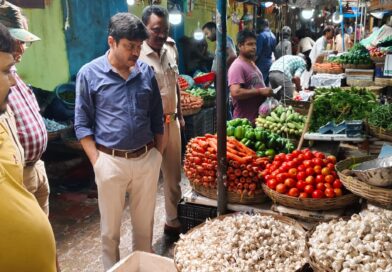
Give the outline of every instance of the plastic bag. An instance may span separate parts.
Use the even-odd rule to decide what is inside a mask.
[[[268,97],[260,106],[258,111],[260,116],[264,117],[269,115],[271,111],[279,105],[279,101],[272,97]]]

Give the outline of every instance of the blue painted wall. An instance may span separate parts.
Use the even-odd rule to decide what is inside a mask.
[[[108,48],[107,39],[107,28],[110,17],[119,12],[127,12],[128,8],[126,0],[62,0],[64,22],[68,17],[69,27],[64,30],[66,39],[69,67],[71,77],[77,74],[77,73],[82,66],[93,59],[104,54]]]

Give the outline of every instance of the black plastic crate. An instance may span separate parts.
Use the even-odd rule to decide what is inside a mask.
[[[215,127],[216,119],[215,108],[213,107],[209,107],[211,108],[207,108],[203,109],[204,119],[203,126],[204,134],[208,133],[213,134],[216,132]]]
[[[190,229],[200,224],[205,222],[209,218],[215,218],[217,215],[217,208],[215,207],[189,203],[184,202],[184,200],[180,200],[182,201],[178,204],[178,218],[181,223],[182,227],[182,232],[185,233]]]
[[[198,113],[190,116],[186,116],[184,117],[185,125],[185,136],[187,141],[188,141],[192,138],[199,136],[203,136],[205,134],[204,131],[204,115],[202,110]]]

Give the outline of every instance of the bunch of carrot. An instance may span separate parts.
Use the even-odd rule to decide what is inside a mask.
[[[269,162],[267,157],[261,158],[256,156],[255,152],[243,144],[232,137],[227,137],[227,150],[226,154],[228,163],[227,170],[226,187],[229,192],[235,192],[241,195],[250,197],[254,196],[256,190],[261,187],[261,173]],[[217,139],[216,135],[207,134],[204,136],[191,139],[187,145],[184,163],[184,170],[185,174],[190,181],[197,185],[202,185],[207,188],[217,188],[216,180],[217,170]]]
[[[325,73],[336,74],[343,73],[343,67],[338,63],[333,62],[329,63],[315,63],[313,67],[314,71],[318,73]]]
[[[200,97],[194,96],[184,91],[181,91],[181,109],[184,110],[188,110],[201,108],[203,105],[203,99]]]

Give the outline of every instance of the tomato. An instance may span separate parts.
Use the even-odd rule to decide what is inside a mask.
[[[284,183],[288,188],[292,188],[296,186],[296,181],[292,178],[286,178],[284,182]]]
[[[278,183],[279,185],[279,182],[275,179],[269,179],[267,182],[267,186],[272,189],[275,190]]]
[[[336,179],[338,176],[336,172],[335,171],[331,171],[331,175]]]
[[[340,180],[338,179],[336,179],[333,183],[333,188],[337,188],[341,189],[342,188],[342,184]]]
[[[301,161],[296,158],[294,158],[292,162],[295,168],[296,167],[303,161]]]
[[[301,163],[304,159],[305,161],[305,158],[303,154],[299,154],[297,157],[297,158]]]
[[[332,175],[328,175],[324,177],[326,183],[332,183],[335,179]]]
[[[279,183],[276,187],[276,191],[279,193],[285,194],[287,190],[287,188],[285,184],[281,183]]]
[[[320,190],[314,190],[312,194],[312,198],[322,198],[324,197],[324,193]]]
[[[300,171],[299,173],[298,171],[296,178],[297,176],[297,180],[305,180],[305,179],[307,176],[305,172],[304,171]]]
[[[302,164],[297,167],[298,171],[305,171],[306,169],[305,165]]]
[[[296,158],[302,153],[298,150],[294,150],[291,154]]]
[[[322,169],[323,168],[319,165],[315,165],[317,166],[313,166],[315,167],[313,168],[315,173],[318,174],[320,174]]]
[[[279,183],[283,183],[284,181],[287,177],[286,178],[286,173],[280,173],[276,175],[276,179]]]
[[[314,154],[316,158],[323,159],[325,158],[325,155],[321,152],[315,152]]]
[[[279,168],[274,165],[271,165],[268,170],[270,170],[272,172],[278,169]]]
[[[326,188],[324,192],[326,197],[330,198],[334,198],[335,197],[335,193],[333,188]]]
[[[288,161],[290,162],[287,162],[288,169],[290,169],[296,167],[295,163],[292,161]]]
[[[329,183],[324,183],[325,188],[333,188],[331,184]]]
[[[272,164],[273,165],[277,167],[278,168],[281,166],[282,162],[280,161],[273,161]]]
[[[334,192],[336,197],[342,196],[343,194],[342,189],[338,188],[334,188]]]
[[[311,160],[314,165],[317,166],[317,165],[321,166],[323,163],[321,159],[319,158],[314,158]]]
[[[315,178],[312,176],[307,176],[305,180],[306,183],[309,184],[313,184],[315,182]]]
[[[306,168],[313,167],[313,164],[311,160],[305,160],[304,159],[303,164]]]
[[[317,183],[316,188],[317,190],[324,191],[325,190],[325,186],[324,183]]]
[[[312,152],[310,151],[308,151],[304,153],[304,158],[307,160],[312,160],[310,159],[314,158],[314,156]]]
[[[299,195],[299,190],[296,188],[291,188],[288,193],[288,195],[294,197],[298,197]]]
[[[314,169],[312,167],[308,167],[308,169],[307,167],[305,172],[307,176],[310,176],[314,174]]]
[[[294,158],[295,157],[291,154],[286,154],[285,156],[285,160],[288,161],[288,162],[293,160]]]
[[[329,162],[335,164],[336,164],[336,157],[332,155],[331,155],[327,156],[328,163]]]
[[[295,178],[297,174],[297,172],[298,172],[296,168],[292,168],[288,170],[288,175],[293,178]]]
[[[324,167],[323,169],[322,167],[321,174],[325,176],[326,176],[330,174],[331,172],[331,171],[328,167]]]
[[[308,198],[308,194],[306,192],[302,192],[299,194],[299,198]]]
[[[324,176],[319,174],[319,175],[316,176],[316,183],[323,183],[324,181]]]
[[[311,194],[313,193],[314,189],[313,185],[309,184],[307,184],[304,188],[304,192],[305,192],[310,195]]]
[[[303,191],[306,185],[306,184],[303,180],[299,180],[296,184],[296,188],[300,191]]]
[[[328,163],[327,165],[327,169],[328,167],[332,172],[335,168],[335,165],[332,163]]]

